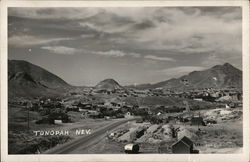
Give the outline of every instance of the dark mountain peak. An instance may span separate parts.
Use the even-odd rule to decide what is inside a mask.
[[[28,65],[29,62],[25,60],[18,60],[12,59],[14,60],[8,60],[8,62],[18,62],[27,63]],[[31,63],[30,62],[30,64],[31,64]]]
[[[233,76],[233,75],[237,76],[240,75],[241,77],[242,71],[232,65],[228,63],[226,63],[222,65],[217,65],[213,67],[210,69],[207,70],[212,71],[219,73],[223,73],[227,75]]]
[[[26,68],[32,66],[37,66],[25,60],[8,60],[8,64],[15,64],[19,66],[23,66],[23,68]]]
[[[95,87],[95,88],[100,89],[123,89],[123,88],[118,82],[111,78],[107,78],[109,79],[106,79],[98,83]]]
[[[216,65],[211,68],[212,69],[220,69],[224,66],[222,65]],[[209,70],[208,68],[207,70]]]
[[[188,89],[193,88],[191,89],[200,88],[205,88],[214,87],[218,88],[231,87],[237,87],[241,88],[242,86],[242,71],[236,68],[232,65],[228,63],[226,63],[222,65],[217,65],[209,69],[201,71],[195,71],[191,72],[187,75],[185,75],[177,79],[172,79],[165,81],[157,83],[152,87],[161,87],[173,89]]]
[[[211,68],[212,69],[224,69],[228,68],[233,69],[238,69],[229,63],[225,63],[222,65],[217,65]]]
[[[233,67],[230,63],[227,63],[223,64],[223,66],[228,66]]]
[[[118,82],[111,78],[107,78],[109,79],[106,79],[100,82],[105,82],[109,83],[118,84]]]
[[[63,89],[70,86],[70,85],[60,78],[52,73],[44,69],[43,68],[23,60],[8,60],[8,78],[9,94],[26,96],[38,96],[42,94],[42,93],[46,93],[46,95],[49,95],[49,92],[56,93],[59,89]]]
[[[12,76],[13,76],[19,73],[23,73],[30,76],[34,81],[43,83],[47,86],[53,88],[66,86],[70,86],[66,82],[57,76],[50,72],[46,70],[41,67],[28,62],[29,61],[19,60],[9,60],[8,63],[8,71],[9,77]]]

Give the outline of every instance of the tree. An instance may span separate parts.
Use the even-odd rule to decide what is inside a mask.
[[[174,126],[172,125],[170,125],[171,132],[172,136],[172,138],[177,138],[178,137],[178,133],[180,130],[179,126],[178,128],[174,128]]]

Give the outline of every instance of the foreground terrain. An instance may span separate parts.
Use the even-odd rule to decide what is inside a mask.
[[[243,132],[242,124],[242,120],[241,115],[236,115],[237,119],[233,120],[225,120],[212,125],[206,126],[199,126],[199,131],[197,126],[192,126],[185,124],[175,123],[177,124],[163,124],[159,125],[147,123],[141,123],[131,122],[125,125],[121,126],[112,132],[111,132],[109,136],[103,137],[101,141],[96,144],[91,146],[79,153],[100,153],[115,154],[124,153],[124,144],[134,142],[139,143],[140,147],[140,153],[171,153],[171,145],[178,140],[171,137],[170,126],[172,126],[180,128],[179,134],[179,138],[186,136],[190,138],[194,143],[197,150],[201,153],[239,153],[242,151],[243,143],[242,130]],[[132,139],[131,136],[134,132],[142,127],[146,128],[144,133],[141,137]],[[108,138],[114,134],[112,133],[119,134],[117,137]],[[122,135],[120,134],[122,131]]]

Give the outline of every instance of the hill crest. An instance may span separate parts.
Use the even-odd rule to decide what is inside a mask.
[[[106,79],[98,83],[94,88],[100,90],[102,89],[111,90],[124,89],[118,82],[113,79],[109,78],[107,79]]]
[[[164,81],[153,84],[144,84],[144,86],[142,86],[138,85],[137,87],[145,89],[161,88],[168,89],[173,89],[184,90],[188,89],[207,88],[222,88],[231,87],[242,88],[242,71],[236,68],[232,65],[228,63],[226,63],[222,65],[217,65],[205,70],[201,71],[194,71],[182,76],[178,78],[174,78]],[[130,86],[130,88],[137,88],[134,86]]]
[[[59,77],[41,67],[28,62],[29,61],[17,60],[8,60],[8,81],[9,95],[12,96],[35,96],[44,95],[57,94],[57,91],[60,91],[70,86],[69,84]]]

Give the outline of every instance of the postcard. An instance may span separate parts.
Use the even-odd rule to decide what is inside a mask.
[[[249,161],[249,2],[243,1],[57,1],[1,1],[1,160],[5,162],[14,161],[222,161]]]

